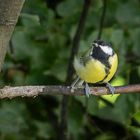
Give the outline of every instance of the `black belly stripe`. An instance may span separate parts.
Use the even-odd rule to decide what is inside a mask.
[[[110,69],[109,69],[107,74],[105,74],[107,75],[103,78],[104,79],[99,82],[103,82],[107,77],[110,73],[111,66]]]
[[[102,82],[107,78],[110,73],[110,70],[112,66],[109,62],[109,64],[110,66],[106,73],[106,76],[102,79],[104,80],[99,81]],[[114,52],[112,56],[113,58],[114,54]]]

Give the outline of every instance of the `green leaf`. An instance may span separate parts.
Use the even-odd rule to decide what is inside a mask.
[[[140,111],[139,111],[137,112],[132,116],[138,121],[136,122],[140,123]]]
[[[110,40],[113,44],[113,48],[115,45],[117,47],[122,43],[123,39],[123,31],[120,29],[116,29],[112,31],[112,34]]]
[[[21,21],[24,26],[30,27],[40,25],[39,18],[37,15],[33,15],[24,13],[20,15]]]
[[[139,95],[122,95],[118,97],[114,105],[114,107],[111,107],[107,106],[103,108],[100,109],[98,113],[97,113],[99,117],[106,119],[113,120],[111,121],[119,122],[125,124],[127,124],[129,122],[132,115],[138,107],[140,105],[138,99],[139,101]]]
[[[58,14],[63,17],[68,17],[73,15],[78,12],[79,13],[81,9],[83,2],[84,1],[79,0],[73,1],[75,0],[67,1],[69,0],[62,2],[58,5],[57,10]]]
[[[26,1],[23,8],[23,12],[26,13],[24,12],[28,13],[32,13],[34,15],[39,15],[40,19],[42,23],[45,21],[46,21],[47,17],[48,8],[45,2],[45,1],[40,0],[36,0],[32,1],[33,0],[28,0],[28,2]],[[45,13],[47,14],[44,14]]]
[[[70,104],[69,109],[69,114],[68,121],[69,123],[68,128],[70,132],[71,134],[72,132],[72,134],[77,136],[80,131],[81,131],[83,122],[84,120],[84,116],[83,111],[81,106],[77,101],[76,103],[76,99],[75,101],[74,99],[70,101],[71,106]]]
[[[47,122],[45,123],[40,121],[36,121],[35,119],[34,124],[37,128],[37,135],[39,138],[48,139],[52,138],[53,134],[54,135],[52,126],[48,123]]]
[[[9,104],[8,103],[4,103],[0,109],[0,132],[6,134],[17,134],[21,131],[25,129],[27,129],[27,124],[25,122],[24,117],[22,113],[22,111],[23,113],[25,108],[24,104],[20,104],[17,106],[17,103],[13,103]],[[16,105],[17,107],[15,107]]]
[[[94,139],[97,140],[111,140],[115,139],[115,135],[114,137],[111,133],[103,133],[99,135]]]
[[[138,2],[131,1],[120,5],[119,7],[118,5],[118,8],[116,12],[116,18],[120,24],[122,24],[124,28],[128,28],[129,26],[133,26],[140,25],[140,16],[139,18],[140,9],[137,7],[139,7],[138,4],[139,6]]]
[[[133,44],[133,51],[136,56],[139,56],[140,49],[139,45],[140,47],[140,42],[139,38],[140,34],[140,28],[136,28],[132,30],[130,30],[130,36],[132,40]],[[136,61],[138,61],[137,59]]]

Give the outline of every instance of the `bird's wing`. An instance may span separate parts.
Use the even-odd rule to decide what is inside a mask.
[[[89,61],[92,57],[91,56],[91,52],[93,48],[92,46],[91,48],[90,48],[80,57],[79,58],[81,64],[85,65],[87,61]]]
[[[80,57],[80,61],[79,61],[82,65],[86,66],[85,65],[91,58],[91,56],[87,56],[85,57]]]

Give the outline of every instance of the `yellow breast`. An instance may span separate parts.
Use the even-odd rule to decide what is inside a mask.
[[[87,65],[83,66],[83,65],[79,63],[77,59],[75,59],[74,64],[75,69],[78,76],[83,80],[88,83],[96,83],[104,79],[105,75],[106,77],[105,67],[100,61],[92,59],[85,64]]]
[[[83,80],[88,83],[97,83],[102,81],[104,82],[108,82],[114,75],[117,69],[118,63],[118,59],[116,54],[114,55],[113,56],[109,58],[109,62],[111,66],[110,71],[109,69],[109,74],[107,75],[105,71],[105,65],[103,65],[100,61],[92,59],[91,60],[87,62],[85,66],[79,62],[80,61],[76,58],[75,57],[74,63],[74,67],[78,76]]]

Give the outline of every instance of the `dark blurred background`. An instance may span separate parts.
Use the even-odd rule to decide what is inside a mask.
[[[61,85],[65,83],[66,76],[72,41],[76,30],[84,2],[84,0],[26,0],[13,34],[9,44],[8,51],[0,78],[0,83],[1,87],[5,85],[15,86],[16,85]],[[125,95],[102,96],[102,100],[98,97],[91,96],[88,102],[88,106],[86,106],[85,97],[70,97],[68,107],[68,124],[69,138],[72,140],[83,140],[87,139],[102,140],[135,140],[140,139],[140,94],[129,94]],[[45,140],[47,139],[54,140],[58,139],[61,104],[62,96],[48,96],[44,97],[26,98],[4,99],[0,101],[0,140]],[[123,85],[140,83],[140,0],[107,0],[107,5],[102,34],[103,39],[111,42],[119,57],[119,67],[117,73],[110,83],[113,85]],[[91,0],[90,7],[83,33],[81,34],[79,53],[83,52],[89,48],[92,41],[97,37],[103,5],[102,0]]]

